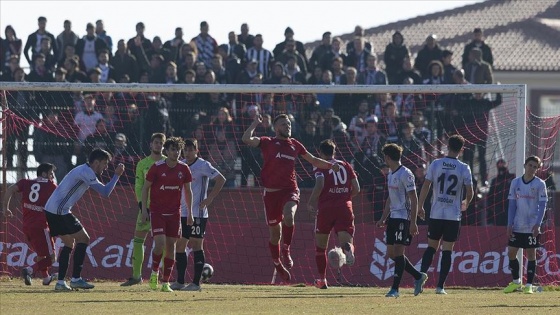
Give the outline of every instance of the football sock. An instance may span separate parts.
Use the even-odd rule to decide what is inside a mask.
[[[294,232],[295,225],[289,226],[288,226],[283,223],[282,224],[282,238],[284,246],[284,248],[289,248],[289,247],[291,244]]]
[[[428,246],[425,251],[423,255],[421,266],[421,270],[419,271],[426,273],[430,267],[432,263],[434,255],[436,251],[436,249],[432,247]]]
[[[44,258],[37,262],[36,267],[37,265],[37,271],[38,271],[40,275],[48,274],[47,270],[52,264],[50,257],[44,257]],[[45,275],[44,277],[46,277]]]
[[[410,262],[408,258],[405,255],[404,258],[405,267],[406,272],[413,276],[415,280],[416,280],[420,279],[422,275],[421,274]]]
[[[141,277],[142,265],[143,265],[145,248],[144,247],[144,239],[142,238],[135,237],[133,241],[132,265],[132,274],[133,278],[138,279]]]
[[[536,270],[536,261],[534,260],[532,261],[528,261],[527,266],[527,284],[532,284],[535,276]]]
[[[405,265],[405,260],[403,255],[393,258],[394,262],[395,260],[395,265],[393,283],[391,288],[398,291],[401,279],[404,271]]]
[[[58,279],[60,281],[64,281],[67,271],[69,263],[70,257],[70,253],[72,252],[72,248],[65,246],[64,246],[60,252],[58,260],[59,264],[59,268]]]
[[[176,266],[177,272],[177,282],[181,284],[185,284],[185,274],[187,266],[188,261],[187,259],[187,255],[185,252],[181,253],[177,252],[175,255]]]
[[[520,269],[519,262],[517,259],[512,259],[514,260],[509,260],[509,268],[511,271],[511,273],[513,280],[518,280],[520,279],[520,275],[519,270]]]
[[[280,252],[280,245],[278,244],[273,244],[269,242],[269,247],[273,261],[276,263],[277,262],[279,262]]]
[[[154,253],[152,253],[152,272],[156,272],[156,274],[159,270],[159,266],[163,256],[163,254],[164,253],[157,255]]]
[[[442,288],[443,288],[447,277],[451,267],[451,251],[445,250],[442,253],[441,265],[438,283],[437,287]]]
[[[201,277],[205,262],[205,257],[203,249],[198,251],[194,251],[193,255],[194,265],[194,272],[193,283],[199,286]]]
[[[83,267],[83,264],[85,257],[88,244],[82,243],[77,243],[73,254],[73,269],[72,278],[80,278]]]
[[[163,274],[162,281],[165,282],[169,282],[175,262],[174,259],[165,257],[164,259]]]
[[[316,254],[315,258],[317,267],[318,268],[319,278],[321,279],[325,279],[326,277],[327,257],[325,248],[316,247]]]

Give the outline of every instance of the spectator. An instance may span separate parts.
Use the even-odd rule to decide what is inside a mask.
[[[490,186],[487,199],[487,206],[489,218],[488,218],[490,222],[497,226],[506,226],[508,219],[508,197],[511,181],[515,178],[515,174],[509,173],[508,164],[504,159],[499,159],[496,164],[497,170],[497,176],[491,180]]]
[[[407,56],[403,59],[402,68],[398,73],[397,77],[398,77],[397,82],[403,82],[407,78],[411,78],[413,79],[413,83],[414,85],[418,85],[423,83],[422,77],[420,76],[419,72],[413,69],[411,60],[410,56]]]
[[[253,47],[252,47],[247,50],[246,58],[247,62],[255,60],[258,64],[258,72],[262,73],[264,79],[268,78],[270,74],[270,70],[272,65],[274,61],[274,57],[271,52],[263,48],[263,38],[261,34],[257,34],[254,38],[254,43]]]
[[[96,66],[98,62],[98,58],[99,54],[103,51],[108,51],[110,56],[111,54],[108,50],[107,45],[104,41],[96,36],[95,31],[94,24],[88,23],[86,27],[87,35],[80,39],[78,41],[76,45],[76,55],[80,56],[81,63],[81,67],[86,73]]]
[[[150,64],[150,68],[148,69],[149,81],[151,83],[164,83],[165,77],[165,72],[166,70],[164,66],[164,59],[163,55],[155,54],[151,56]],[[204,66],[204,73],[206,69]]]
[[[67,91],[52,91],[48,92],[47,98],[45,102],[46,106],[44,107],[47,109],[57,109],[65,113],[69,113],[73,110],[73,105],[72,92],[65,90]],[[63,68],[59,68],[55,70],[54,82],[67,83],[66,78],[67,71]]]
[[[390,170],[388,166],[383,162],[381,163],[380,169],[370,181],[371,183],[367,190],[368,192],[367,196],[370,201],[373,205],[373,218],[374,222],[378,222],[381,219],[386,200],[388,199],[388,193],[387,176]]]
[[[4,61],[0,63],[0,72],[7,71],[10,67],[10,61],[12,56],[17,56],[19,61],[21,57],[22,49],[23,45],[22,44],[22,40],[18,38],[14,29],[11,25],[7,25],[5,29],[5,38],[2,42],[0,39],[0,46],[4,46],[0,48],[2,52],[2,56],[1,54],[0,59]]]
[[[331,68],[334,58],[342,58],[342,64],[345,68],[347,65],[347,55],[340,50],[341,45],[341,41],[340,37],[336,37],[332,39],[332,42],[329,48],[332,48],[324,53],[319,61],[319,65],[322,70],[332,70]]]
[[[233,31],[232,31],[228,33],[228,56],[233,55],[234,55],[243,63],[245,62],[245,58],[247,50],[244,43],[239,42],[237,37]]]
[[[65,20],[63,24],[64,30],[57,36],[56,40],[57,46],[60,50],[59,54],[57,56],[60,61],[64,57],[63,53],[63,49],[65,50],[67,46],[75,47],[79,39],[78,35],[72,31],[72,24],[70,20]],[[67,56],[70,57],[72,56]]]
[[[325,32],[322,36],[322,40],[320,45],[315,48],[309,61],[309,70],[312,71],[316,67],[320,67],[324,70],[332,70],[328,68],[323,68],[322,62],[324,57],[328,52],[332,53],[333,48],[331,46],[331,32]],[[331,63],[327,63],[328,67]],[[333,56],[331,54],[331,61]]]
[[[426,168],[426,164],[421,164],[414,170],[415,182],[415,187],[422,187],[426,179],[426,174],[427,172]],[[424,225],[428,223],[428,219],[430,216],[431,211],[432,201],[433,190],[431,188],[428,193],[425,201],[423,205],[419,205],[419,207],[423,207],[425,212],[425,220],[418,220],[418,224],[424,224]],[[417,189],[418,198],[422,189]]]
[[[127,75],[129,77],[131,82],[138,82],[139,76],[139,67],[136,59],[128,50],[125,41],[121,39],[117,44],[117,50],[114,56],[110,60],[110,64],[114,69],[114,78],[119,81],[123,76]]]
[[[14,74],[15,70],[20,68],[19,62],[19,58],[17,55],[13,55],[9,57],[8,65],[4,70],[2,73],[2,76],[0,76],[0,82],[10,82],[14,81]]]
[[[377,68],[377,57],[373,55],[368,55],[366,58],[366,63],[367,65],[363,72],[360,73],[357,78],[358,84],[365,85],[387,85],[387,77],[384,71]]]
[[[332,64],[330,68],[333,75],[333,82],[337,85],[346,85],[346,78],[347,80],[345,73],[343,69],[343,61],[341,57],[336,57],[332,60]]]
[[[352,138],[354,142],[358,145],[362,143],[366,135],[367,135],[366,130],[366,121],[369,119],[378,118],[370,113],[368,101],[364,99],[359,103],[358,108],[358,113],[351,120],[348,129],[352,134]]]
[[[217,71],[217,60],[214,60],[215,59],[219,57],[221,65],[225,70],[225,83],[231,84],[236,83],[236,80],[242,70],[242,65],[241,60],[235,55],[227,55],[227,45],[223,44],[218,47],[218,54],[215,55],[213,62],[212,68],[217,75],[218,81],[220,81],[220,75],[221,71]]]
[[[152,42],[152,47],[149,52],[147,57],[151,60],[152,55],[161,55],[163,58],[163,62],[166,63],[173,60],[172,52],[168,48],[164,47],[161,39],[159,36],[155,36]]]
[[[301,142],[310,152],[314,152],[318,150],[320,142],[324,139],[320,136],[317,131],[317,122],[313,120],[309,120],[305,122],[304,127],[301,133],[299,138]]]
[[[36,57],[40,54],[42,54],[45,58],[45,65],[44,63],[45,68],[52,72],[54,71],[56,63],[57,63],[57,59],[51,52],[51,42],[49,38],[45,37],[41,39],[41,48],[40,52],[34,55],[32,59],[33,63],[34,62]]]
[[[355,28],[354,35],[354,40],[348,42],[346,48],[346,52],[349,56],[354,55],[357,49],[356,46],[357,41],[356,40],[357,38],[361,38],[360,42],[362,47],[360,50],[362,49],[371,54],[375,53],[374,52],[373,45],[369,42],[365,40],[364,36],[364,32],[363,28],[359,25],[358,24]],[[356,69],[360,70],[357,66]]]
[[[437,60],[434,60],[429,63],[428,68],[428,76],[423,80],[423,84],[433,85],[444,84],[444,77],[443,66],[441,62]]]
[[[180,77],[184,77],[188,71],[194,71],[196,76],[195,68],[196,60],[196,56],[193,52],[189,52],[184,55],[183,60],[181,60],[181,65],[178,65],[178,74]],[[185,45],[185,47],[190,47],[189,45]]]
[[[453,84],[453,75],[456,70],[457,70],[452,64],[452,57],[453,53],[449,50],[443,50],[442,54],[443,74],[444,75],[443,82],[445,84]]]
[[[183,30],[180,26],[175,29],[175,35],[173,39],[166,41],[163,45],[164,48],[168,49],[171,53],[171,60],[175,62],[176,62],[181,59],[180,58],[180,49],[182,45],[186,44],[185,40],[183,38],[184,35]]]
[[[45,56],[41,53],[35,55],[34,65],[32,69],[27,78],[29,82],[53,82],[54,78],[53,77],[53,73],[46,66],[46,60]],[[42,95],[46,95],[46,93]]]
[[[316,95],[319,102],[321,109],[327,109],[332,108],[334,102],[334,98],[335,94],[331,93],[321,93]],[[323,72],[320,84],[325,85],[334,85],[334,82],[332,80],[332,75],[331,71],[327,70],[323,71]]]
[[[392,42],[387,45],[384,53],[384,57],[385,67],[387,74],[389,84],[402,84],[402,81],[398,81],[398,74],[402,66],[403,61],[405,57],[409,56],[409,52],[408,48],[404,44],[404,38],[402,34],[397,30],[392,37]]]
[[[272,71],[271,75],[268,79],[264,80],[264,84],[280,84],[281,80],[281,79],[285,74],[284,65],[280,62],[275,62]]]
[[[33,152],[35,159],[38,163],[51,163],[56,165],[55,175],[58,180],[62,180],[71,168],[72,144],[66,133],[68,126],[63,125],[58,119],[58,112],[52,110],[44,113],[44,117],[40,125],[34,128],[33,139]]]
[[[287,57],[287,62],[285,66],[285,71],[287,76],[291,77],[291,84],[305,84],[306,82],[306,73],[302,72],[301,70],[297,64],[296,56],[295,55],[291,55]]]
[[[294,49],[304,58],[304,62],[306,65],[306,70],[308,61],[306,55],[305,49],[302,42],[294,40],[294,32],[291,27],[287,27],[284,34],[285,38],[286,39],[282,42],[278,43],[273,50],[272,53],[275,58],[281,54],[285,51],[286,45],[289,40],[293,40],[295,44]]]
[[[372,53],[365,48],[365,39],[362,37],[356,37],[353,42],[354,43],[352,51],[350,53],[347,49],[348,58],[347,56],[347,65],[353,67],[357,69],[359,73],[363,72],[367,66],[367,57],[372,54]]]
[[[38,118],[38,114],[35,110],[35,105],[33,101],[31,92],[25,91],[6,91],[6,100],[9,108],[20,117],[27,120],[27,123],[22,123],[12,132],[7,133],[7,143],[6,150],[8,167],[14,167],[13,161],[13,157],[16,152],[15,149],[17,142],[18,154],[18,167],[23,170],[27,169],[28,152],[27,149],[27,140],[29,132],[30,121],[37,120]],[[21,67],[14,70],[14,82],[26,82],[25,77],[25,72]]]
[[[228,81],[228,73],[226,69],[223,65],[223,60],[221,55],[219,54],[215,54],[212,59],[212,62],[211,69],[214,73],[216,78],[216,81],[221,84],[233,83],[233,81]]]
[[[413,133],[414,137],[420,141],[424,147],[426,152],[427,152],[431,155],[435,154],[434,153],[434,149],[432,141],[432,132],[426,126],[426,122],[423,113],[419,111],[412,114],[412,122],[414,126]]]
[[[101,39],[105,42],[110,55],[112,55],[113,49],[113,42],[111,36],[109,36],[104,28],[104,22],[101,20],[97,20],[96,23],[95,33],[97,37]]]
[[[381,175],[380,169],[383,161],[381,151],[381,149],[386,142],[386,139],[383,134],[378,131],[378,122],[377,117],[371,117],[366,120],[366,135],[360,145],[360,149],[355,155],[357,173],[360,178],[360,183],[364,183],[364,187],[373,184],[373,179],[377,176]]]
[[[80,82],[85,82],[89,81],[87,76],[84,72],[80,70],[79,65],[77,58],[67,58],[64,63],[64,68],[67,70],[66,79],[69,82],[75,83]]]
[[[57,62],[57,67],[61,67],[64,66],[64,63],[67,58],[74,58],[72,57],[76,56],[75,49],[75,45],[69,44],[67,44],[62,50],[62,56]]]
[[[475,28],[473,32],[473,39],[470,43],[465,46],[463,55],[462,56],[462,66],[464,70],[470,61],[469,58],[470,52],[474,47],[479,48],[482,52],[482,59],[486,62],[493,68],[493,57],[491,48],[484,42],[483,37],[483,33],[481,28]]]
[[[246,49],[250,49],[254,44],[254,36],[250,34],[249,33],[249,27],[247,23],[243,23],[240,29],[241,33],[237,35],[238,39],[238,42],[242,43],[245,45]]]
[[[402,164],[410,169],[415,169],[422,165],[425,161],[426,156],[425,149],[423,145],[421,140],[417,139],[414,135],[414,125],[410,122],[406,122],[401,125],[400,136],[398,143],[403,149],[402,156]]]
[[[307,65],[306,58],[297,51],[295,43],[297,43],[292,39],[287,39],[284,43],[284,50],[278,54],[274,54],[276,62],[280,62],[284,65],[287,64],[288,58],[295,57],[297,61],[297,64],[301,72],[305,75],[307,74]]]
[[[29,35],[25,46],[23,50],[26,59],[31,66],[32,64],[32,58],[29,54],[29,49],[31,49],[33,54],[38,53],[41,49],[41,41],[43,37],[50,37],[53,54],[54,56],[58,56],[59,52],[58,51],[58,47],[54,35],[47,31],[46,32],[46,27],[47,19],[44,17],[38,17],[38,30],[33,33]]]
[[[82,111],[76,114],[74,121],[74,124],[79,128],[78,136],[78,140],[85,141],[85,139],[96,131],[96,125],[98,121],[103,119],[102,114],[95,110],[96,101],[93,94],[86,94],[83,99],[84,105]]]
[[[249,84],[253,78],[259,74],[258,69],[257,60],[253,59],[252,59],[247,62],[245,69],[239,74],[239,75],[237,79],[237,84]]]
[[[441,48],[437,45],[437,36],[434,34],[432,34],[427,37],[426,42],[423,48],[419,51],[414,64],[414,68],[420,72],[422,78],[428,78],[430,74],[428,67],[431,62],[435,60],[438,61],[442,59],[442,52]]]
[[[423,100],[422,94],[417,94],[409,93],[405,94],[401,93],[397,93],[395,97],[394,101],[397,108],[397,111],[404,120],[411,121],[412,117],[415,112],[422,111],[424,110],[425,104]],[[413,85],[413,78],[407,78],[400,84],[407,85]]]
[[[98,62],[97,67],[101,70],[100,81],[102,83],[106,83],[110,81],[108,80],[113,80],[120,79],[115,76],[115,71],[114,67],[109,64],[109,52],[106,50],[101,50],[98,55]]]
[[[135,57],[139,71],[148,71],[150,63],[148,57],[148,53],[152,46],[151,41],[144,36],[145,26],[143,22],[136,23],[136,36],[128,40],[125,48],[127,48],[129,53]]]
[[[90,83],[101,83],[100,78],[101,80],[101,70],[99,67],[95,67],[91,69],[90,69],[87,74],[89,80],[87,81]]]
[[[87,159],[87,158],[93,149],[98,148],[102,149],[111,153],[115,152],[114,151],[114,133],[110,132],[106,126],[106,123],[104,119],[100,119],[96,121],[95,127],[95,131],[91,134],[85,139],[83,149],[81,154],[84,155],[83,159]]]
[[[490,117],[490,111],[496,107],[502,104],[502,96],[499,92],[494,101],[483,98],[483,93],[476,93],[473,98],[465,102],[460,103],[458,110],[459,113],[457,122],[455,124],[457,133],[461,134],[465,139],[465,148],[463,154],[463,161],[470,165],[471,169],[474,169],[474,151],[478,149],[479,182],[483,186],[488,186],[487,168],[486,159],[486,150],[488,135],[488,125]]]
[[[319,85],[322,79],[322,75],[325,70],[323,70],[319,67],[316,67],[313,71],[312,75],[307,82],[307,84],[312,85]]]
[[[475,84],[493,84],[493,75],[491,65],[482,59],[482,49],[475,47],[470,50],[469,55],[469,61],[465,68],[465,76],[470,83]]]
[[[144,130],[142,122],[140,113],[136,104],[132,103],[131,104],[125,105],[123,117],[122,122],[123,122],[123,126],[121,130],[127,136],[128,148],[129,152],[134,152],[135,155],[139,156],[143,156],[142,147],[142,139]]]
[[[192,40],[196,45],[198,52],[197,60],[204,63],[209,69],[211,66],[211,60],[215,53],[217,53],[217,46],[218,46],[216,41],[213,37],[209,35],[208,30],[209,32],[209,27],[208,22],[204,21],[200,23],[200,34],[192,39]]]
[[[337,116],[333,116],[331,119],[332,133],[331,138],[337,145],[338,156],[344,160],[350,163],[353,158],[353,153],[356,149],[355,145],[351,138],[351,135],[348,133],[346,124]]]
[[[120,163],[125,164],[125,173],[119,178],[118,184],[125,185],[129,185],[134,184],[135,174],[135,163],[139,161],[139,155],[130,150],[128,144],[126,135],[122,133],[117,133],[114,138],[114,142],[112,156],[109,166],[112,170]]]
[[[228,187],[234,186],[235,174],[234,167],[236,156],[236,146],[234,134],[234,127],[233,120],[227,108],[221,108],[218,112],[218,116],[209,126],[210,130],[209,131],[210,139],[208,139],[209,149],[209,155],[213,158],[215,167],[226,177]]]
[[[383,115],[379,124],[379,131],[384,134],[388,143],[398,143],[400,135],[400,126],[403,122],[402,118],[397,116],[396,106],[392,101],[388,101],[384,107]]]

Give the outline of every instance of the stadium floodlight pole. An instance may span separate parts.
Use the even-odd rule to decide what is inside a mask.
[[[516,93],[517,99],[517,128],[516,132],[517,136],[516,151],[516,162],[515,164],[516,176],[523,176],[524,172],[524,165],[526,150],[526,131],[527,127],[526,123],[518,123],[521,122],[526,122],[527,112],[526,89],[526,85],[519,85]],[[522,271],[523,269],[523,249],[519,248],[517,255],[517,259],[519,262],[519,270]],[[523,277],[521,275],[520,280],[522,285]]]

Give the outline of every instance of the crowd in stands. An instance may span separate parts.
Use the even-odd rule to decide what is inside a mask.
[[[246,185],[249,173],[258,181],[262,158],[259,151],[240,144],[241,135],[257,114],[263,115],[263,123],[255,132],[256,136],[274,135],[271,119],[277,114],[286,112],[292,120],[293,134],[313,153],[322,139],[333,138],[338,146],[338,157],[353,162],[362,184],[368,188],[377,213],[381,214],[387,169],[379,152],[384,143],[395,142],[404,147],[403,164],[415,171],[419,185],[423,181],[426,165],[442,151],[447,135],[460,132],[468,141],[464,159],[473,168],[477,151],[477,181],[483,185],[489,180],[485,156],[488,112],[503,101],[499,93],[493,101],[488,95],[448,94],[444,95],[398,94],[302,94],[150,93],[92,93],[7,91],[8,107],[23,120],[15,121],[8,145],[8,166],[13,167],[13,155],[18,147],[26,160],[25,148],[30,122],[35,125],[33,153],[38,162],[55,162],[58,179],[73,167],[72,155],[80,164],[94,147],[103,147],[115,153],[115,160],[132,163],[149,151],[148,142],[153,132],[196,138],[201,142],[201,156],[212,159],[228,180],[228,185],[233,185],[237,173],[243,173],[240,185]],[[0,63],[1,81],[34,82],[148,83],[173,84],[318,84],[322,85],[453,84],[488,84],[494,82],[492,71],[493,58],[491,48],[484,43],[482,29],[474,29],[472,42],[466,43],[461,65],[452,64],[452,52],[439,45],[435,34],[428,35],[425,43],[414,59],[401,32],[395,32],[384,50],[367,41],[362,27],[356,26],[353,40],[346,42],[328,32],[323,33],[321,44],[308,56],[302,43],[297,41],[291,28],[285,28],[285,39],[271,51],[263,47],[264,35],[251,33],[247,24],[241,25],[240,34],[228,33],[228,43],[219,43],[210,35],[208,22],[200,22],[200,33],[190,40],[185,38],[181,27],[176,28],[174,38],[164,41],[159,36],[149,39],[144,36],[145,24],[137,22],[135,35],[129,39],[112,39],[101,20],[86,25],[86,34],[74,33],[71,21],[64,21],[63,31],[56,36],[47,30],[47,18],[39,17],[37,31],[29,35],[24,44],[11,26],[7,26],[1,42]],[[31,65],[29,72],[20,67],[22,55]],[[301,177],[303,187],[312,185],[312,178]],[[237,158],[241,158],[241,170],[235,168]]]

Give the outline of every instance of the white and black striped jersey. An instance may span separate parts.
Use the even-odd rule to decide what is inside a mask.
[[[247,62],[248,62],[254,59],[256,60],[258,64],[257,67],[258,71],[263,75],[263,79],[267,79],[270,75],[269,68],[270,65],[273,60],[273,54],[269,51],[263,48],[258,51],[255,47],[251,47],[253,48],[248,49],[246,54]]]

